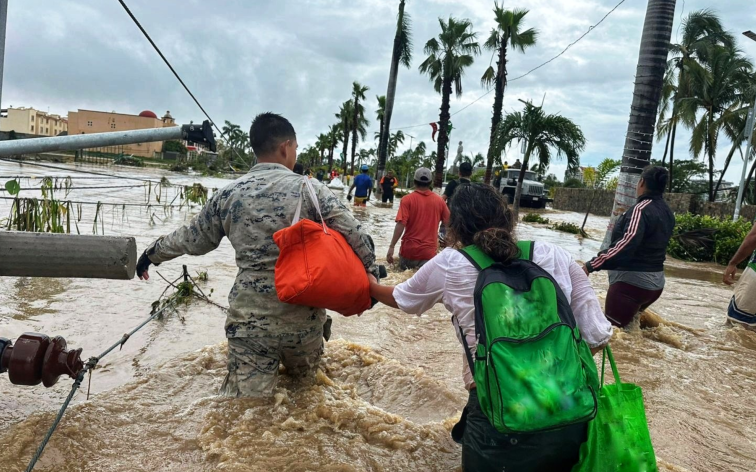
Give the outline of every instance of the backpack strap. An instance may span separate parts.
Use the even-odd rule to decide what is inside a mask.
[[[484,253],[477,245],[470,245],[458,250],[467,260],[471,262],[474,267],[479,271],[483,270],[494,264],[495,261],[489,256]]]
[[[523,260],[533,261],[534,245],[534,241],[518,241],[517,245],[521,252],[519,258]]]

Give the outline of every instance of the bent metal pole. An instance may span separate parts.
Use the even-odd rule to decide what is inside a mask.
[[[213,153],[216,149],[214,137],[210,123],[206,121],[201,124],[192,124],[160,128],[101,133],[84,134],[64,136],[23,139],[0,141],[0,157],[27,154],[35,154],[44,152],[61,151],[113,146],[146,142],[151,142],[181,139],[208,146]]]

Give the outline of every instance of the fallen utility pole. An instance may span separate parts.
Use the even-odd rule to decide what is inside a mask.
[[[102,133],[85,134],[0,141],[0,156],[9,156],[25,154],[34,154],[46,152],[73,150],[149,142],[183,139],[198,144],[206,145],[213,153],[217,149],[211,123],[207,120],[200,124],[190,124],[170,127]]]
[[[95,278],[128,280],[134,278],[137,259],[135,238],[131,237],[121,237],[47,233],[0,231],[0,276],[54,277],[71,278]]]

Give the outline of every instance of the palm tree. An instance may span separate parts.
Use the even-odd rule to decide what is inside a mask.
[[[318,135],[315,145],[319,152],[320,158],[319,165],[323,165],[324,155],[324,151],[329,148],[330,140],[328,134],[322,134],[322,133]]]
[[[670,170],[669,189],[673,187],[674,144],[677,127],[681,119],[679,104],[681,100],[691,95],[691,74],[700,72],[707,60],[708,52],[712,46],[719,45],[727,47],[733,47],[734,39],[731,34],[725,32],[717,15],[708,10],[701,10],[690,13],[682,23],[682,42],[670,45],[670,52],[674,55],[667,63],[668,68],[665,76],[658,122],[657,127],[657,141],[667,137],[662,164],[666,161],[667,151],[669,151],[670,160],[669,162]],[[683,124],[689,127],[693,124],[688,122]],[[671,107],[671,115],[666,116]]]
[[[383,128],[386,106],[386,96],[376,96],[378,104],[376,111],[376,118],[379,124],[379,131],[375,135],[375,139],[380,140],[381,133]]]
[[[632,189],[636,186],[643,168],[650,163],[653,133],[660,101],[675,9],[676,0],[648,0],[636,72],[630,116],[625,141],[622,166],[618,182],[612,214],[602,247],[608,247],[611,241],[611,233],[617,218],[636,202]]]
[[[481,153],[477,153],[472,160],[471,163],[473,167],[474,168],[482,165],[485,164],[485,158]]]
[[[476,40],[477,34],[472,31],[472,23],[468,20],[458,20],[450,17],[447,23],[439,18],[441,32],[437,38],[432,38],[426,43],[424,51],[428,56],[419,68],[420,72],[429,76],[430,80],[434,82],[434,88],[442,97],[439,121],[439,131],[434,185],[440,188],[444,178],[444,167],[446,147],[448,142],[448,131],[450,116],[450,98],[453,86],[458,98],[462,93],[462,77],[466,68],[472,65],[474,61],[474,56],[480,54],[480,47]]]
[[[388,146],[389,132],[395,97],[399,65],[410,68],[412,56],[412,43],[410,23],[410,15],[404,12],[405,4],[405,0],[400,0],[397,18],[397,27],[393,43],[391,64],[390,69],[383,123],[380,130],[380,136],[378,153],[377,178],[379,181],[383,176],[388,155]],[[379,185],[378,189],[379,193],[381,188]]]
[[[394,134],[390,134],[389,143],[389,158],[393,158],[399,145],[403,143],[405,139],[405,135],[401,130],[397,130]]]
[[[497,148],[502,150],[509,146],[523,141],[526,143],[525,152],[522,162],[522,171],[520,171],[514,198],[513,207],[515,215],[515,222],[519,212],[520,200],[525,171],[528,167],[530,157],[534,153],[538,156],[540,166],[545,169],[549,166],[551,157],[551,148],[556,149],[558,158],[564,155],[567,159],[568,169],[573,169],[579,166],[579,152],[585,147],[585,138],[580,128],[570,120],[557,114],[546,114],[541,107],[536,106],[529,102],[522,102],[526,104],[524,112],[514,112],[506,115],[499,125],[497,136]]]
[[[337,123],[329,127],[329,131],[327,134],[329,146],[328,145],[329,153],[329,158],[328,162],[329,168],[329,174],[333,168],[334,150],[339,140],[340,133],[341,127],[341,123]]]
[[[484,183],[490,183],[494,161],[497,154],[495,146],[496,131],[502,116],[503,97],[507,82],[507,52],[508,46],[524,54],[526,48],[535,45],[538,34],[537,30],[530,28],[521,32],[521,23],[529,11],[525,9],[505,10],[495,3],[494,12],[496,23],[496,27],[492,29],[491,34],[484,44],[485,49],[497,52],[497,66],[495,70],[492,65],[486,70],[481,79],[481,83],[485,88],[495,87],[495,95],[486,169]]]
[[[691,96],[681,99],[679,106],[683,119],[694,122],[690,145],[691,152],[697,157],[703,151],[708,158],[709,202],[715,201],[714,177],[716,158],[716,150],[719,134],[729,121],[730,124],[743,114],[744,92],[749,88],[753,65],[733,47],[712,46],[707,53],[708,57],[703,69],[690,73],[690,88]]]
[[[346,172],[346,163],[348,148],[349,136],[351,129],[351,123],[354,111],[353,101],[351,99],[344,102],[341,106],[339,112],[335,115],[338,120],[339,118],[341,125],[341,133],[340,137],[343,144],[342,161],[342,165],[344,168],[344,172]]]
[[[353,84],[352,94],[353,104],[352,135],[351,168],[352,175],[355,171],[354,164],[358,139],[358,132],[360,133],[360,137],[364,140],[366,136],[366,128],[369,124],[369,122],[365,116],[365,109],[361,102],[366,98],[365,94],[370,88],[362,85],[355,81]],[[363,132],[359,132],[362,128]]]

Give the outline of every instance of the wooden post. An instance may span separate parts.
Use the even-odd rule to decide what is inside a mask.
[[[95,278],[128,280],[134,277],[137,257],[135,239],[131,237],[122,237],[83,235],[0,231],[0,276],[56,277],[65,278]]]

